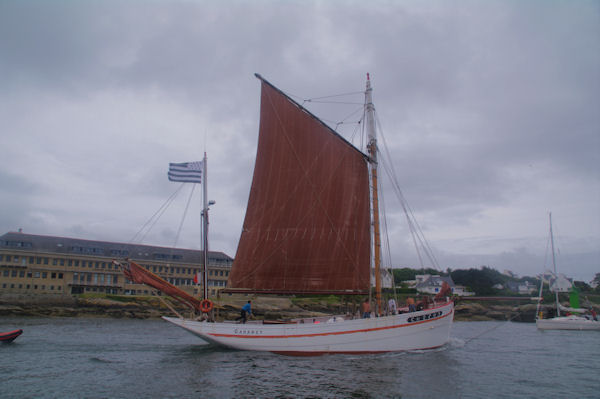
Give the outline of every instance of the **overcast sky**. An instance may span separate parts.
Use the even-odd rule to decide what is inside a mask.
[[[596,1],[165,1],[0,1],[0,131],[2,142],[0,169],[0,234],[21,228],[27,233],[129,243],[180,185],[167,180],[168,163],[200,160],[207,151],[209,196],[217,202],[211,209],[210,248],[235,256],[251,182],[258,132],[260,83],[253,75],[256,71],[285,92],[306,99],[364,90],[366,72],[370,72],[375,106],[403,191],[443,269],[486,266],[532,276],[550,265],[548,251],[548,213],[552,211],[560,272],[588,282],[600,268],[600,3]],[[183,219],[177,247],[200,248],[200,189],[196,189],[186,219],[182,218],[193,185],[187,184],[145,237],[143,243],[172,247]],[[395,267],[420,267],[403,215],[391,196],[386,197],[393,263]],[[357,105],[315,106],[308,108],[327,121],[338,121],[356,111]],[[350,141],[354,127],[350,123],[338,129]]]

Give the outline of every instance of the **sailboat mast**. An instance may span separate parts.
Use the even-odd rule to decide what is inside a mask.
[[[208,281],[207,274],[208,252],[208,211],[207,188],[207,159],[205,151],[203,162],[203,177],[202,181],[203,185],[203,208],[202,213],[203,219],[203,256],[203,299],[208,299]]]
[[[550,211],[549,215],[550,231],[551,244],[552,254],[552,259],[555,277],[558,279],[558,277],[555,256],[555,251],[553,235],[552,220],[552,215]],[[556,315],[560,317],[559,301],[558,286],[556,292],[555,290],[556,306]]]
[[[381,281],[380,263],[381,265],[381,244],[379,220],[378,189],[377,164],[377,144],[374,113],[374,106],[372,100],[372,89],[369,74],[367,74],[366,90],[365,94],[366,112],[366,123],[369,142],[368,149],[371,160],[372,196],[372,202],[374,241],[374,257],[375,279],[375,287],[377,307],[377,313],[382,314]]]

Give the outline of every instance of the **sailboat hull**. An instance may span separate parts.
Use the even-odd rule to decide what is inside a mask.
[[[545,319],[536,319],[536,327],[541,330],[600,330],[600,321],[593,320],[578,316],[566,316],[564,317],[557,317]]]
[[[453,301],[440,306],[422,311],[375,318],[347,320],[337,317],[324,322],[300,321],[292,324],[232,323],[216,323],[200,322],[181,318],[163,317],[163,319],[185,329],[212,344],[240,350],[265,351],[288,355],[309,356],[336,353],[370,353],[393,352],[438,348],[448,341],[454,314]]]

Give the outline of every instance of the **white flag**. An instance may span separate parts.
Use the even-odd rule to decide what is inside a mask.
[[[202,160],[196,162],[174,163],[170,163],[169,166],[168,178],[170,181],[181,182],[201,183],[203,164]]]

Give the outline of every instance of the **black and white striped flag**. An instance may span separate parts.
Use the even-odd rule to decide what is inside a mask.
[[[201,183],[203,164],[202,160],[196,162],[174,163],[170,163],[169,166],[168,178],[170,181],[181,182]]]

